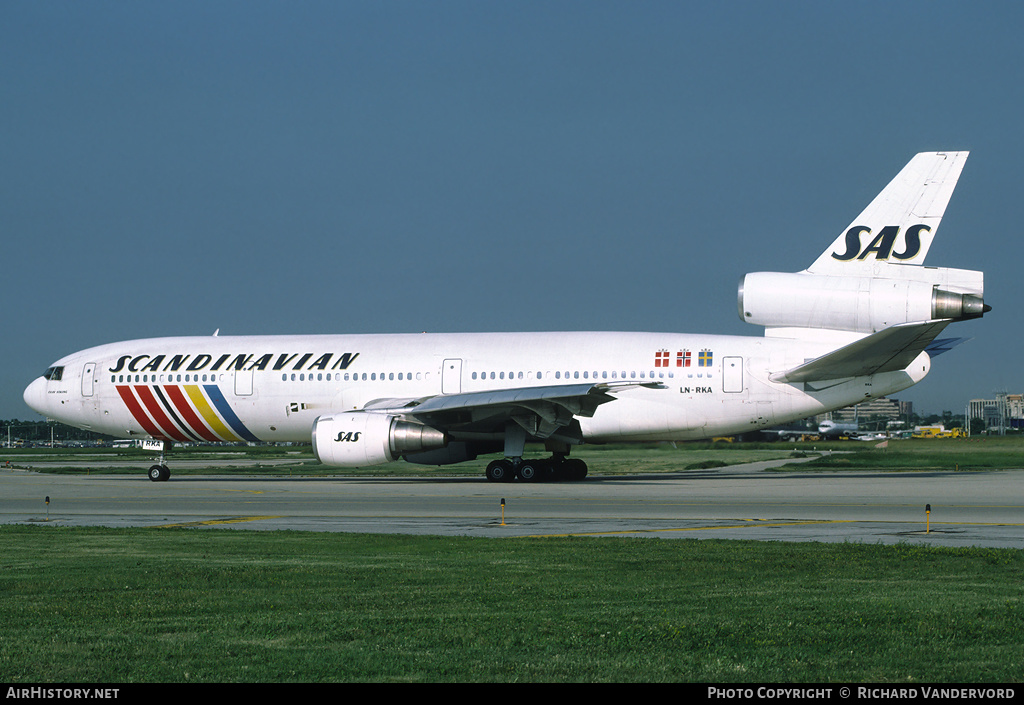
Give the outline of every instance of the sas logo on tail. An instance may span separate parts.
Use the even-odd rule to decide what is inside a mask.
[[[899,226],[885,226],[861,251],[861,233],[871,234],[871,229],[865,226],[855,226],[850,228],[845,235],[846,252],[841,254],[833,252],[831,257],[839,261],[865,260],[871,253],[875,253],[875,260],[887,260],[892,257],[898,260],[910,260],[917,256],[921,249],[921,232],[930,232],[931,227],[921,224],[908,227],[904,238],[906,249],[902,252],[892,252],[900,229]]]

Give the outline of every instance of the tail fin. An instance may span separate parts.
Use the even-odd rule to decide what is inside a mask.
[[[929,152],[917,154],[834,242],[806,271],[817,274],[858,275],[878,263],[919,265],[923,263],[968,155],[966,151],[952,152]]]

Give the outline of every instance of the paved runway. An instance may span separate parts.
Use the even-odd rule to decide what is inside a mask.
[[[908,542],[944,546],[984,546],[1024,548],[1024,470],[981,472],[872,473],[770,472],[771,462],[669,475],[592,477],[580,483],[492,484],[483,479],[258,478],[249,476],[179,476],[165,483],[151,483],[141,469],[137,476],[52,475],[18,470],[0,470],[0,523],[72,526],[185,526],[264,530],[299,530],[450,535],[497,537],[602,536],[884,543]]]

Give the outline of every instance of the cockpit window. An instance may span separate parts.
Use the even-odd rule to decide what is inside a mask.
[[[43,376],[46,380],[57,381],[63,380],[62,379],[64,368],[63,366],[55,366],[47,369]]]

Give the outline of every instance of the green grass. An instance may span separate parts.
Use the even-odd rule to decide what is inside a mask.
[[[828,470],[941,471],[970,471],[1024,468],[1024,439],[1017,437],[982,437],[967,439],[914,439],[890,441],[887,448],[877,448],[876,444],[850,441],[841,446],[831,444],[830,449],[855,451],[850,453],[834,453],[807,462],[785,466],[779,470],[807,471],[811,469]]]
[[[2,526],[0,538],[0,682],[184,682],[449,681],[1016,682],[1024,678],[1024,612],[1021,583],[1024,553],[1019,550],[639,539],[484,539],[225,530],[125,529]]]

